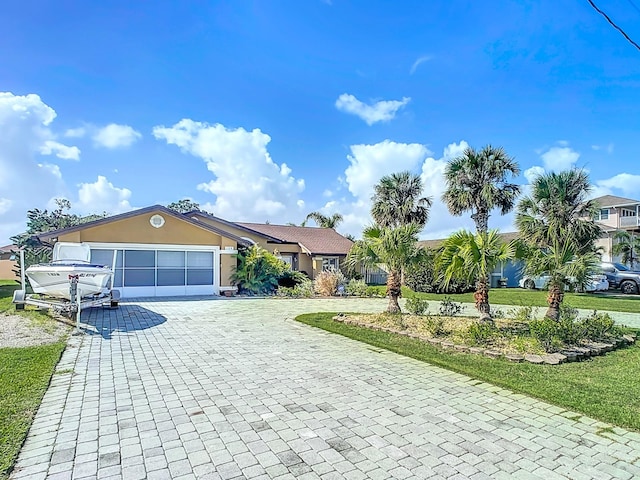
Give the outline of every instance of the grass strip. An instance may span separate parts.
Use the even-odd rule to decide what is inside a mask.
[[[0,480],[4,480],[8,477],[31,425],[34,417],[50,382],[51,377],[65,347],[66,343],[62,341],[52,344],[20,348],[0,348]]]
[[[640,432],[640,346],[636,345],[585,361],[554,366],[523,363],[511,363],[504,359],[495,360],[476,355],[444,351],[415,339],[390,333],[377,331],[333,321],[332,317],[337,314],[324,312],[297,316],[296,321],[309,325],[434,365],[523,394],[538,398],[552,404],[584,414],[599,420]]]

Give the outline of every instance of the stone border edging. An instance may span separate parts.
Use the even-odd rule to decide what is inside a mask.
[[[494,350],[457,344],[448,340],[431,337],[427,337],[422,335],[373,324],[348,320],[344,314],[339,314],[331,318],[335,321],[342,323],[413,338],[445,350],[450,350],[460,353],[469,353],[484,356],[495,359],[503,357],[510,362],[517,363],[527,362],[534,364],[541,364],[556,365],[568,362],[580,361],[593,356],[603,355],[608,352],[633,344],[636,340],[636,336],[630,334],[614,339],[612,343],[588,342],[579,347],[578,346],[565,349],[558,352],[541,355],[535,354],[507,354]]]

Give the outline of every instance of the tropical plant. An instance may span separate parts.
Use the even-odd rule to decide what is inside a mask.
[[[301,226],[306,226],[306,224],[309,220],[313,220],[319,227],[323,228],[327,228],[336,229],[339,224],[343,221],[343,217],[340,213],[335,213],[330,216],[325,215],[320,212],[315,211],[308,214],[305,219]]]
[[[320,272],[314,279],[313,284],[314,291],[318,294],[324,296],[332,296],[337,294],[340,285],[344,285],[346,281],[344,276],[340,270],[335,270],[331,269]]]
[[[255,294],[262,293],[271,293],[276,290],[280,276],[289,268],[287,264],[270,253],[258,245],[253,245],[250,247],[239,251],[237,255],[237,264],[231,276],[232,284],[237,285],[240,290]]]
[[[591,188],[588,176],[583,170],[573,169],[557,173],[549,173],[540,175],[533,180],[530,195],[522,199],[518,203],[515,221],[526,249],[524,273],[534,275],[550,275],[547,317],[558,321],[565,287],[574,277],[578,284],[584,284],[596,270],[600,259],[596,253],[595,240],[601,235],[601,229],[593,219],[599,208],[598,204],[586,198]]]
[[[601,228],[593,219],[600,209],[599,204],[586,198],[592,188],[587,174],[584,170],[572,169],[556,173],[552,172],[540,175],[532,181],[530,194],[520,200],[517,206],[515,222],[523,238],[528,244],[541,248],[557,244],[570,243],[579,251],[594,252],[594,243],[601,233]]]
[[[175,211],[179,213],[188,213],[194,211],[201,211],[199,203],[193,201],[189,199],[185,198],[178,201],[170,203],[167,207],[169,209]]]
[[[419,262],[425,254],[424,249],[417,244],[418,235],[422,227],[418,224],[410,223],[396,228],[383,227],[376,225],[368,227],[364,230],[362,240],[356,241],[352,247],[346,259],[347,264],[352,267],[360,263],[370,267],[383,266],[387,271],[387,294],[389,298],[389,303],[386,311],[390,313],[400,313],[401,309],[398,302],[401,292],[401,274],[403,267]]]
[[[463,230],[452,235],[444,241],[442,248],[438,256],[437,262],[442,273],[442,281],[446,287],[455,277],[463,277],[470,281],[475,281],[475,304],[480,314],[480,322],[492,322],[489,300],[489,275],[500,262],[504,262],[515,258],[515,246],[513,242],[506,243],[502,240],[497,230],[492,230],[475,234]]]
[[[612,254],[621,256],[622,263],[627,264],[633,271],[634,265],[637,262],[640,255],[640,236],[636,235],[632,232],[624,231],[616,231],[613,238],[616,242],[612,248]]]
[[[508,182],[508,178],[517,176],[520,172],[517,162],[507,154],[503,148],[497,148],[487,145],[479,151],[467,147],[461,155],[449,161],[445,169],[445,179],[448,184],[442,198],[452,215],[460,216],[464,211],[472,211],[471,217],[475,223],[477,232],[487,232],[490,213],[494,208],[499,208],[502,216],[512,210],[516,199],[520,192],[520,186]]]
[[[427,223],[432,202],[431,197],[422,197],[423,185],[420,176],[407,171],[384,176],[380,179],[379,183],[375,185],[371,211],[374,222],[382,227],[393,228],[413,223],[421,228]]]

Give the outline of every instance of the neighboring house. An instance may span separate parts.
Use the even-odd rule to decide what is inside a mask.
[[[16,255],[11,251],[17,251],[18,247],[14,245],[8,245],[0,248],[0,280],[16,280],[16,275],[13,269],[17,268],[17,260]]]
[[[193,219],[231,232],[247,241],[257,244],[274,254],[290,265],[293,270],[305,272],[312,279],[321,271],[331,269],[339,269],[343,263],[351,247],[354,243],[331,228],[308,227],[238,222],[230,222],[203,212],[191,212],[186,215]]]
[[[518,260],[511,261],[503,262],[491,273],[490,284],[492,288],[498,287],[501,279],[506,279],[505,287],[518,287],[518,283],[522,276],[522,262]],[[433,240],[427,240],[419,241],[418,244],[431,250],[436,250],[441,247],[445,239],[437,239]],[[499,234],[504,242],[509,242],[520,237],[518,232],[506,232]]]
[[[238,246],[249,246],[257,242],[271,252],[276,252],[296,270],[304,270],[311,276],[328,265],[338,266],[350,248],[351,242],[330,229],[292,227],[252,224],[252,228],[198,212],[182,214],[158,205],[100,219],[80,225],[39,235],[42,243],[53,244],[58,241],[85,242],[91,246],[91,262],[110,265],[114,270],[113,287],[120,289],[122,297],[189,295],[216,295],[227,290],[234,290],[230,278],[235,266]],[[257,230],[262,227],[276,228],[273,235]],[[304,234],[287,229],[305,229]]]
[[[612,248],[615,241],[614,238],[615,232],[619,230],[625,230],[640,235],[640,201],[626,198],[609,195],[605,195],[594,199],[600,206],[600,211],[594,220],[599,224],[603,230],[603,236],[596,242],[596,246],[603,248],[603,261],[619,261],[619,257],[612,255]]]

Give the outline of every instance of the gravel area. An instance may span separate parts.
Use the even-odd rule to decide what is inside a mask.
[[[50,321],[35,321],[25,317],[17,315],[0,315],[0,348],[11,347],[22,347],[46,344],[56,342],[69,331],[71,327],[62,320],[51,319]]]

